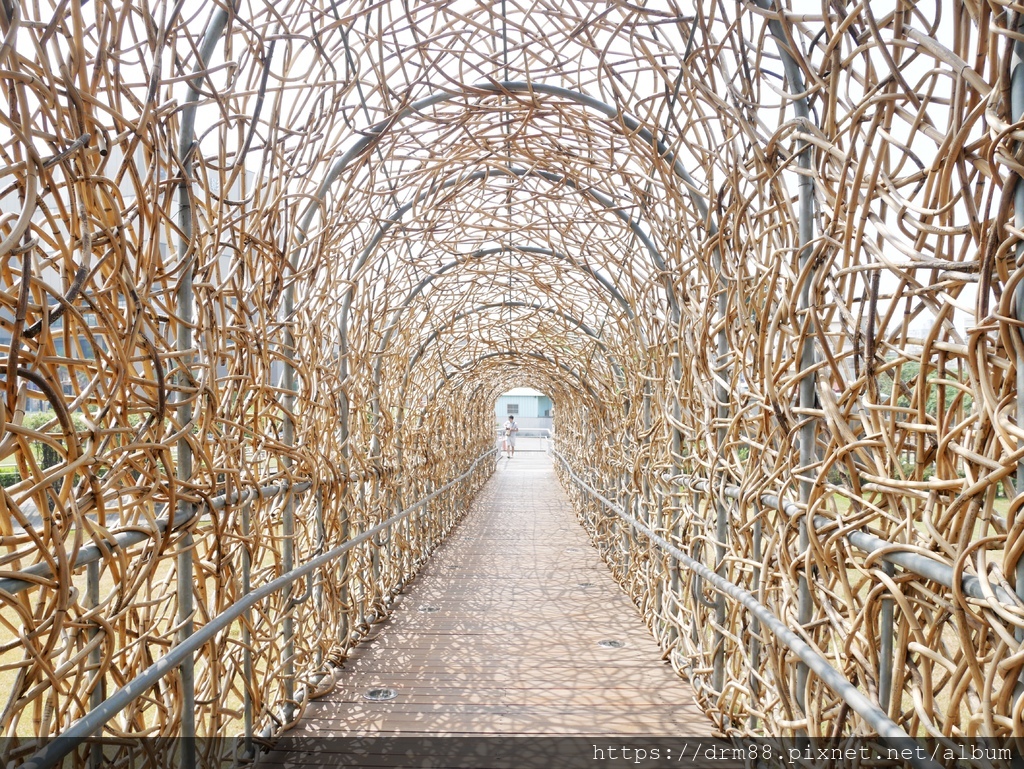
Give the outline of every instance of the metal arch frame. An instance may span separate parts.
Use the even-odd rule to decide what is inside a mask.
[[[413,300],[438,278],[473,259],[512,250],[524,253],[545,255],[560,259],[579,269],[600,284],[621,308],[628,319],[630,326],[644,345],[646,337],[631,306],[612,281],[602,276],[587,265],[578,263],[567,255],[552,249],[533,246],[503,246],[494,248],[480,249],[448,262],[422,279],[408,294],[403,302],[394,310],[376,351],[373,380],[374,394],[374,408],[379,408],[377,400],[382,372],[382,356],[389,346],[402,314],[410,307]],[[397,424],[404,422],[404,404],[411,371],[407,369],[399,399]],[[609,356],[614,371],[621,380],[623,369]],[[587,328],[580,320],[560,312],[563,317],[583,328]],[[588,333],[606,352],[607,348],[596,333]]]
[[[651,144],[683,183],[692,202],[713,236],[719,229],[708,205],[708,198],[667,145],[628,113],[577,91],[540,83],[506,81],[478,84],[474,89],[485,94],[524,93],[554,95],[595,110]],[[387,131],[410,115],[469,94],[464,91],[433,94],[410,105],[391,117],[374,125],[330,167],[298,226],[298,243],[293,252],[293,265],[296,261],[315,213],[324,207],[326,193],[349,164],[379,139]],[[799,180],[798,240],[801,267],[810,256],[810,242],[813,236],[813,183],[806,172]],[[776,19],[769,19],[767,23],[782,58],[791,93],[803,93],[803,80],[798,66],[784,46],[784,32]],[[341,374],[343,380],[347,379],[347,318],[352,289],[351,284],[346,291],[340,332]],[[815,424],[809,419],[801,428],[800,449],[801,465],[808,465],[814,452]],[[723,570],[729,515],[719,500],[717,506],[716,540]],[[805,576],[800,578],[798,621],[804,624],[810,621],[811,605],[809,586]],[[815,385],[813,374],[807,373],[800,383],[800,406],[808,408],[813,404]],[[724,365],[729,350],[724,326],[717,335],[719,380],[724,380]],[[810,146],[805,140],[798,140],[798,162],[802,170],[811,169]],[[810,369],[813,364],[813,339],[808,335],[801,356],[801,368]],[[806,96],[797,95],[793,101],[799,117],[809,120],[810,112]],[[673,320],[678,322],[679,314],[672,284],[667,280],[667,293]],[[809,310],[810,276],[801,287],[800,309]],[[717,387],[719,417],[728,410],[729,393]],[[797,696],[800,707],[804,708],[801,683],[806,680],[807,668],[802,666],[798,670]],[[720,654],[716,654],[714,680],[720,691],[724,661]],[[810,546],[806,523],[801,520],[799,542],[802,552]],[[774,9],[774,0],[754,0],[760,9],[770,11]],[[811,492],[808,481],[801,484],[801,500],[807,502]],[[722,313],[726,300],[723,281],[718,307]],[[713,254],[715,261],[721,264],[720,247],[716,245]],[[681,376],[677,363],[673,373],[676,378]]]
[[[614,283],[586,265],[578,263],[567,255],[552,249],[533,246],[502,246],[477,250],[458,257],[446,263],[419,281],[409,292],[403,302],[394,309],[380,341],[374,357],[372,408],[376,414],[379,410],[379,391],[382,374],[383,357],[399,324],[400,317],[420,294],[438,278],[472,260],[495,254],[511,251],[549,256],[562,260],[579,269],[601,285],[622,309],[635,333],[646,343],[646,335],[638,324],[635,312]],[[513,306],[531,306],[535,309],[554,313],[580,328],[598,344],[608,357],[617,378],[622,381],[622,369],[610,355],[600,336],[579,319],[568,314],[538,305],[529,305],[523,302],[511,303],[506,302],[479,306],[475,311],[490,307]],[[424,351],[422,344],[405,374],[399,399],[398,425],[404,421],[404,402],[412,369]],[[371,455],[377,451],[377,437],[375,432],[371,440]],[[468,313],[463,312],[456,315],[453,321],[461,319]]]
[[[664,142],[629,114],[587,95],[556,86],[507,81],[475,85],[476,90],[487,94],[516,93],[539,93],[561,97],[595,110],[651,144],[660,156],[669,161],[674,172],[683,182],[692,201],[713,236],[717,231],[717,224],[707,205],[708,198]],[[326,193],[346,167],[389,129],[413,113],[458,98],[458,93],[439,93],[415,102],[392,117],[375,125],[330,167],[299,225],[298,240],[291,261],[296,264],[313,216],[323,207]],[[786,49],[784,31],[777,19],[771,18],[766,22],[778,47],[798,117],[810,120],[810,111],[799,67]],[[813,180],[804,172],[799,179],[798,245],[800,266],[804,268],[809,258],[814,226]],[[801,409],[813,406],[815,386],[814,376],[810,372],[814,359],[813,338],[808,334],[801,355],[801,368],[808,371],[801,380],[799,398]],[[799,446],[801,466],[809,466],[815,451],[815,423],[808,419],[801,429]],[[802,625],[810,621],[812,600],[805,575],[800,577],[798,618]],[[811,170],[811,144],[798,138],[797,153],[800,170]],[[727,533],[727,512],[719,502],[717,532],[718,545],[723,552]],[[798,668],[796,692],[799,706],[804,709],[803,695],[807,674],[806,665]],[[728,348],[724,327],[718,338],[718,368],[722,371]],[[212,23],[201,45],[204,51],[215,43],[222,30]],[[801,287],[799,308],[809,312],[810,275]],[[802,551],[808,550],[809,542],[806,520],[801,518],[799,544]],[[342,328],[342,377],[347,380],[347,337]],[[674,320],[678,321],[679,312],[670,280],[667,294]],[[892,611],[884,611],[882,636],[891,636]],[[801,481],[801,502],[807,503],[811,494],[810,481]],[[778,11],[773,0],[753,0],[764,11]],[[286,291],[286,305],[289,319],[294,300],[293,282]],[[186,279],[178,293],[186,293],[187,304],[191,305],[191,284]],[[720,679],[721,658],[716,654],[714,679]],[[719,400],[719,412],[728,408],[727,394]],[[883,700],[888,698],[888,680],[882,680]],[[720,248],[715,246],[713,257],[721,261]],[[719,307],[726,301],[723,290]],[[187,109],[194,116],[193,102]],[[348,421],[346,408],[342,421]],[[673,375],[680,376],[677,365]],[[347,435],[347,424],[341,427]]]
[[[597,333],[574,317],[555,309],[539,304],[531,304],[524,302],[501,302],[482,305],[458,314],[446,325],[434,330],[420,346],[417,352],[410,361],[404,377],[398,405],[399,410],[396,419],[396,425],[401,425],[404,420],[404,405],[412,371],[428,346],[439,337],[445,328],[470,315],[490,309],[509,307],[525,307],[538,311],[547,312],[561,317],[568,322],[576,325],[601,348],[610,365],[617,380],[621,381],[623,376],[621,368]],[[375,381],[375,386],[379,387],[379,382]]]
[[[668,161],[675,175],[683,182],[688,194],[702,218],[706,220],[712,235],[717,233],[717,224],[713,217],[709,217],[708,195],[700,190],[699,186],[666,143],[657,137],[636,118],[614,106],[578,91],[545,83],[502,80],[497,82],[485,82],[463,87],[462,91],[435,93],[414,102],[392,116],[369,127],[353,145],[330,166],[298,224],[296,252],[304,246],[309,227],[316,212],[324,208],[326,195],[343,171],[357,158],[389,130],[412,115],[420,113],[431,107],[453,101],[460,97],[470,97],[475,92],[485,96],[525,93],[540,94],[562,98],[601,113],[614,124],[620,123],[625,136],[638,136],[655,148],[658,156]]]
[[[796,148],[797,162],[801,172],[798,181],[798,262],[802,273],[811,257],[811,242],[814,236],[814,183],[811,174],[813,145],[798,136]],[[767,25],[778,49],[798,119],[813,124],[802,73],[799,66],[787,48],[789,42],[778,18],[768,17]],[[800,356],[800,369],[803,373],[799,388],[799,407],[805,413],[814,408],[816,385],[814,372],[814,335],[808,332]],[[891,683],[892,613],[892,599],[883,599],[883,616],[880,631],[882,652],[889,648],[888,658],[880,661],[880,699],[887,708]],[[801,467],[806,468],[813,463],[816,452],[816,419],[806,418],[799,431],[799,459]],[[802,626],[810,623],[813,611],[809,584],[806,573],[802,571],[798,575],[798,621]],[[805,693],[809,669],[805,663],[798,664],[794,694],[801,711],[806,711]],[[813,274],[813,265],[800,290],[797,310],[805,312],[805,323],[810,327],[810,290]],[[811,546],[807,516],[801,516],[798,526],[798,543],[801,553],[807,552]],[[799,482],[799,502],[806,506],[813,491],[813,481],[805,478]],[[773,0],[753,0],[760,9],[777,14],[781,12]]]
[[[636,315],[629,304],[614,284],[586,265],[577,263],[569,256],[548,248],[529,246],[516,246],[481,249],[448,262],[422,279],[407,295],[403,302],[394,309],[377,349],[373,380],[375,386],[379,386],[382,362],[381,357],[390,345],[391,339],[399,323],[400,316],[411,306],[414,299],[438,278],[471,260],[512,250],[524,253],[545,255],[560,259],[579,269],[600,284],[623,310],[642,343],[646,345],[646,336],[641,328],[636,322]],[[580,320],[566,315],[562,316],[581,327],[586,327]],[[595,334],[587,334],[595,338],[599,337]]]
[[[712,236],[718,232],[717,222],[710,213],[706,195],[666,143],[657,137],[637,119],[626,112],[581,92],[549,84],[505,80],[497,82],[486,82],[467,87],[460,92],[445,92],[435,93],[414,102],[394,115],[371,126],[330,166],[297,226],[296,242],[290,262],[295,266],[306,243],[308,230],[316,213],[325,208],[326,195],[345,169],[389,130],[410,116],[434,106],[470,96],[471,90],[486,96],[514,93],[541,94],[562,98],[598,112],[615,124],[621,124],[625,136],[638,136],[655,148],[658,156],[668,161],[674,173],[683,183],[691,200]],[[627,218],[627,223],[652,252],[652,258],[666,288],[672,322],[678,324],[680,314],[673,284],[663,259],[637,225]],[[351,284],[345,293],[339,330],[339,371],[342,381],[347,380],[347,317],[351,300],[352,289]],[[342,394],[342,436],[347,437],[347,399]],[[393,222],[385,225],[371,243],[374,247]],[[361,257],[355,269],[360,269],[368,254]],[[294,294],[293,284],[287,288],[287,294]],[[610,208],[622,217],[621,212],[606,204]],[[678,370],[674,372],[677,378],[682,374]],[[399,218],[404,211],[399,208]]]
[[[491,309],[510,308],[525,308],[540,312],[545,312],[559,317],[578,328],[608,355],[609,359],[616,371],[621,374],[621,368],[611,355],[607,346],[601,339],[599,334],[574,316],[543,304],[518,301],[505,301],[482,304],[461,312],[452,317],[449,321],[436,328],[420,345],[416,353],[410,360],[409,367],[414,367],[429,345],[438,339],[443,332],[462,319]]]
[[[578,328],[600,348],[612,369],[613,375],[619,383],[623,382],[623,370],[597,332],[574,316],[556,309],[537,303],[504,301],[483,304],[457,314],[438,328],[434,329],[419,346],[417,351],[407,364],[397,404],[396,427],[400,427],[404,422],[404,416],[406,396],[413,371],[429,345],[438,339],[444,331],[466,317],[496,308],[528,308],[538,312],[545,312],[559,317]],[[380,414],[380,380],[382,375],[383,349],[379,349],[375,360],[373,384],[374,391],[371,397],[371,408],[374,414]],[[379,448],[376,430],[371,439],[371,456],[376,455]]]
[[[675,175],[682,180],[692,201],[713,235],[718,231],[717,224],[709,212],[707,197],[664,141],[656,138],[652,132],[631,115],[595,98],[577,91],[554,85],[505,80],[497,82],[487,82],[465,87],[461,92],[439,92],[416,101],[392,116],[371,126],[331,165],[318,186],[305,212],[296,226],[296,244],[292,250],[290,262],[294,268],[306,243],[308,230],[316,213],[324,209],[327,193],[347,167],[386,132],[411,115],[419,113],[433,106],[453,101],[461,96],[469,96],[472,90],[486,96],[513,93],[543,94],[563,98],[599,112],[613,122],[620,121],[626,136],[638,135],[654,147],[659,156],[669,161]],[[347,361],[347,323],[339,328],[339,373],[343,382],[348,378]],[[669,305],[673,322],[678,324],[679,312],[673,286],[666,269],[660,272],[668,290]],[[341,413],[341,427],[343,438],[348,436],[348,399],[342,394]],[[294,295],[294,282],[286,290],[286,298]],[[344,311],[346,315],[351,293],[347,290]],[[658,260],[664,265],[659,253],[654,266],[659,269]],[[649,242],[644,235],[642,241]]]
[[[494,177],[540,178],[555,184],[563,184],[574,192],[593,199],[626,225],[646,247],[659,274],[669,290],[670,306],[674,319],[678,313],[678,306],[671,288],[671,280],[667,266],[656,245],[634,220],[621,210],[610,197],[593,188],[581,189],[572,179],[549,172],[512,166],[490,168],[465,174],[433,186],[416,196],[414,200],[404,204],[389,216],[364,248],[350,268],[349,274],[353,276],[363,268],[376,251],[387,232],[402,220],[404,216],[412,207],[438,192],[479,180]],[[342,359],[342,379],[347,378],[345,359],[348,349],[348,326],[351,304],[355,289],[354,279],[350,279],[342,295],[341,315],[339,323],[340,355]]]
[[[464,374],[471,367],[484,360],[501,356],[516,357],[524,354],[529,357],[538,358],[567,372],[587,389],[589,395],[596,403],[600,402],[592,388],[588,384],[577,372],[567,366],[539,353],[517,353],[513,351],[502,351],[483,354],[466,362],[460,366],[455,366],[459,373]],[[442,368],[440,380],[434,385],[433,390],[427,398],[427,402],[420,413],[420,420],[421,424],[424,417],[425,406],[434,402],[443,388],[455,378]],[[396,425],[401,425],[405,418],[405,400],[409,382],[409,368],[404,380],[396,418]],[[473,389],[471,396],[480,388],[483,384],[477,384]],[[400,455],[403,450],[401,444],[398,449]],[[515,362],[515,366],[521,365]]]
[[[535,177],[557,184],[563,184],[574,192],[592,198],[626,225],[648,249],[656,268],[665,263],[657,247],[646,233],[605,194],[593,189],[582,189],[571,179],[548,172],[527,169],[512,166],[489,168],[456,177],[435,185],[401,206],[389,216],[364,248],[349,270],[350,275],[358,274],[376,251],[387,232],[416,204],[440,191],[494,176]],[[348,330],[350,309],[355,290],[355,281],[349,280],[342,296],[338,333],[339,337],[338,363],[340,380],[344,382],[348,380]],[[678,306],[675,301],[670,277],[666,268],[659,269],[659,273],[669,292],[670,308],[674,318],[678,316]],[[348,434],[348,398],[341,392],[341,429],[345,439]],[[291,307],[294,299],[294,282],[285,293],[286,307]],[[376,433],[371,439],[371,455],[376,454]],[[293,252],[292,265],[297,265],[298,250]]]
[[[438,278],[471,260],[512,251],[517,251],[525,254],[549,256],[564,261],[583,272],[601,285],[622,309],[634,328],[642,343],[646,344],[646,336],[641,328],[635,324],[637,316],[628,302],[612,281],[600,275],[597,271],[585,264],[579,263],[569,256],[553,249],[534,246],[502,246],[490,248],[479,249],[468,254],[461,255],[431,272],[417,283],[399,306],[393,312],[378,347],[377,355],[381,355],[387,348],[401,315],[422,292]]]
[[[192,332],[195,293],[193,285],[195,258],[188,258],[193,238],[193,219],[190,189],[193,177],[193,152],[195,140],[195,120],[200,93],[199,84],[204,77],[206,67],[230,20],[229,9],[219,6],[214,11],[201,40],[183,108],[178,139],[178,161],[181,167],[181,179],[177,187],[179,230],[177,250],[182,269],[181,279],[176,291],[178,321],[177,338],[178,353],[183,355],[194,346]],[[193,631],[193,569],[190,531],[182,532],[180,550],[177,558],[178,644],[187,643]],[[193,475],[193,453],[187,435],[194,414],[188,397],[179,392],[177,414],[181,434],[176,445],[177,461],[176,478],[187,483]],[[196,737],[194,658],[189,654],[181,663],[180,670],[183,698],[181,714],[181,734],[186,741]],[[169,510],[168,530],[174,527],[177,519],[189,520],[194,517],[194,505],[185,501],[178,501],[177,510]],[[187,387],[191,378],[191,365],[193,358],[190,354],[182,358],[176,380],[179,386]],[[98,600],[98,568],[90,566],[88,570],[89,596]],[[194,750],[185,749],[181,757],[183,769],[194,769],[196,762]],[[103,685],[96,687],[90,700],[90,707],[97,708],[103,704]],[[92,749],[90,762],[95,765],[103,757],[99,749]],[[229,2],[230,13],[234,11],[234,2]],[[97,646],[94,657],[100,653]]]
[[[563,363],[541,353],[534,351],[519,352],[512,350],[502,350],[479,355],[467,360],[460,365],[453,365],[458,372],[463,373],[467,370],[486,360],[503,357],[514,359],[524,357],[534,358],[564,371],[579,382],[594,402],[600,404],[601,400],[590,384],[580,373]],[[452,378],[447,371],[441,370],[441,380],[436,387],[433,395],[429,398],[428,402],[433,401],[442,387]],[[520,365],[518,362],[512,365]]]

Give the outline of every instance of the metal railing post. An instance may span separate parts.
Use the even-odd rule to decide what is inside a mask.
[[[815,460],[816,420],[808,414],[815,404],[815,380],[811,370],[814,364],[813,327],[811,316],[810,288],[813,281],[813,268],[806,270],[798,301],[798,317],[803,319],[805,331],[799,366],[801,376],[799,388],[799,407],[804,416],[799,435],[799,461],[805,475]],[[797,247],[800,272],[804,273],[810,257],[814,230],[814,184],[812,156],[813,145],[797,135],[795,154],[799,170],[798,183]],[[787,90],[793,96],[792,105],[798,119],[813,124],[812,115],[806,95],[803,74],[799,65],[788,50],[788,39],[779,19],[769,15],[767,23],[771,36],[775,38],[787,82]],[[809,544],[807,509],[813,487],[812,481],[804,476],[799,485],[799,497],[805,512],[798,525],[798,547],[802,556],[808,552]],[[813,610],[809,584],[805,570],[798,570],[798,622],[804,626],[811,622]],[[805,694],[809,667],[798,661],[796,673],[796,699],[799,706],[806,716]],[[781,15],[780,5],[777,0],[754,0],[763,9]]]
[[[326,535],[324,519],[323,490],[318,489],[315,500],[315,518],[317,537],[317,543],[315,553],[318,555],[323,552],[326,546]],[[322,579],[315,579],[313,587],[314,603],[318,618],[323,617],[324,593]],[[324,661],[323,648],[318,641],[315,656],[316,666],[318,670],[322,667]]]
[[[251,635],[252,611],[247,609],[242,618],[241,636],[243,647],[243,734],[244,738],[243,751],[245,756],[251,756],[253,752],[253,736],[254,718],[251,688],[253,677],[253,664],[251,646]],[[241,552],[242,595],[247,597],[251,590],[251,570],[252,566],[251,543],[251,503],[247,501],[242,505],[242,523],[243,545]]]
[[[749,645],[750,669],[748,683],[750,690],[751,702],[755,701],[759,694],[760,688],[757,673],[760,662],[760,621],[754,615],[751,620]],[[752,570],[752,593],[759,597],[761,572],[760,563],[762,556],[762,523],[760,517],[760,512],[755,504],[754,509],[756,517],[752,529],[752,556],[754,563]],[[754,730],[757,726],[757,719],[752,713],[748,720],[749,727]]]
[[[343,649],[348,645],[352,628],[351,615],[352,610],[350,598],[350,588],[348,571],[349,557],[346,552],[339,559],[338,568],[339,590],[339,621],[338,640]],[[341,522],[341,542],[351,539],[349,516],[346,510]]]
[[[180,664],[180,675],[183,694],[180,735],[181,756],[180,760],[182,769],[195,769],[196,761],[195,679],[194,668],[194,656],[190,654]],[[182,536],[178,558],[177,588],[178,594],[178,616],[179,628],[177,640],[179,645],[186,643],[193,633],[192,615],[194,611],[193,594],[193,565],[192,556],[193,536],[187,532]]]
[[[294,607],[290,593],[285,598],[285,612],[282,623],[283,644],[283,677],[285,700],[285,718],[290,719],[292,715],[292,705],[295,695],[295,667],[294,624],[293,615]],[[290,492],[285,498],[282,522],[282,575],[292,571],[294,567],[294,540],[295,536],[294,497]]]
[[[1011,63],[1011,120],[1015,122],[1024,118],[1024,43],[1018,38],[1014,44]],[[1017,409],[1016,422],[1018,428],[1024,428],[1024,348],[1018,347],[1016,366]],[[1019,230],[1024,229],[1024,179],[1018,178],[1014,190],[1014,225]],[[1024,600],[1024,558],[1019,558],[1016,564],[1015,573],[1015,591],[1017,596]],[[1016,320],[1024,322],[1024,280],[1017,283],[1015,295]],[[1024,494],[1024,457],[1018,459],[1015,482],[1015,491],[1017,495]],[[1015,256],[1019,270],[1022,256],[1024,256],[1024,240],[1019,240],[1015,247]],[[1018,14],[1016,25],[1018,33],[1024,32],[1024,14]],[[1015,639],[1019,642],[1024,641],[1024,628],[1017,626],[1015,630]],[[1024,325],[1019,330],[1024,340]],[[1020,678],[1024,682],[1024,672]]]
[[[690,633],[691,639],[694,649],[698,649],[700,645],[700,624],[696,619],[696,613],[699,609],[701,604],[701,597],[699,591],[700,578],[699,576],[690,578],[690,589],[695,611],[694,621],[691,622]],[[695,513],[694,518],[691,522],[691,528],[698,526],[702,519],[701,509],[702,505],[701,494],[694,490],[693,497],[693,501]],[[695,541],[692,534],[689,542]]]
[[[188,436],[192,429],[192,408],[189,397],[184,391],[191,385],[192,335],[194,300],[192,277],[193,266],[190,260],[184,267],[177,294],[179,312],[177,347],[181,357],[180,370],[176,378],[178,407],[177,414],[181,434],[177,442],[177,461],[176,476],[180,483],[188,483],[192,477],[192,451]],[[177,561],[177,576],[179,643],[191,636],[193,607],[192,536],[187,532],[181,539]],[[195,732],[194,679],[194,661],[191,657],[181,663],[181,679],[184,698],[181,719],[182,769],[195,769],[194,742]],[[179,257],[185,263],[191,237],[191,214],[183,215],[187,222],[179,246]],[[193,518],[192,504],[182,499],[178,506],[178,520],[187,521]],[[182,183],[179,194],[183,212],[190,211],[190,201],[186,182]],[[174,530],[173,517],[168,529]]]
[[[94,709],[100,705],[104,699],[105,685],[105,677],[100,673],[102,658],[101,645],[97,643],[89,651],[89,662],[94,672],[94,680],[93,687],[90,697],[90,708]],[[87,606],[93,610],[98,610],[100,599],[100,564],[99,561],[87,564]],[[103,754],[101,744],[94,743],[90,746],[89,755],[89,763],[90,769],[99,769],[103,762]],[[97,622],[90,629],[88,635],[90,642],[94,641],[101,631]]]
[[[192,451],[188,436],[192,429],[192,406],[185,390],[191,383],[193,303],[192,266],[190,262],[185,268],[177,295],[180,316],[178,330],[178,349],[182,357],[177,378],[179,404],[177,414],[181,434],[177,442],[177,461],[176,476],[179,482],[188,483],[193,475]],[[186,641],[192,633],[193,598],[194,594],[192,550],[193,538],[186,530],[180,541],[177,559],[178,643]],[[181,662],[180,673],[183,696],[181,716],[181,769],[195,769],[195,701],[194,658],[190,656]],[[193,504],[182,499],[178,505],[178,520],[191,521],[194,516]],[[188,246],[183,237],[180,257],[185,258]],[[183,194],[183,205],[188,206],[187,189]],[[175,529],[173,515],[167,530]]]
[[[882,598],[881,607],[879,649],[879,704],[882,709],[891,712],[890,702],[894,661],[893,657],[894,635],[894,599],[890,597]],[[884,562],[880,565],[884,573],[890,577],[894,577],[895,569],[892,563]]]
[[[712,466],[711,490],[714,495],[716,517],[715,573],[723,578],[727,577],[728,570],[726,556],[729,537],[729,511],[723,495],[718,492],[714,477],[715,467],[725,468],[723,463],[726,438],[726,429],[731,403],[731,392],[726,386],[728,373],[729,341],[726,327],[728,320],[728,297],[721,250],[716,248],[715,253],[720,280],[717,308],[717,319],[718,323],[716,360],[714,368],[716,376],[715,386],[717,427],[715,432],[716,456]],[[725,596],[719,593],[715,599],[715,629],[713,637],[713,672],[712,687],[720,696],[724,691],[725,639],[724,627],[727,613]]]
[[[296,388],[295,365],[297,356],[293,330],[294,318],[295,284],[291,282],[284,293],[283,312],[284,316],[282,349],[284,361],[283,382],[283,443],[287,449],[295,445],[295,425],[293,416],[296,402]],[[282,625],[283,639],[283,671],[285,696],[284,719],[290,720],[294,711],[295,685],[294,601],[287,595]],[[285,498],[282,514],[282,574],[288,573],[294,568],[295,548],[295,498],[290,489]],[[287,474],[292,466],[291,456],[286,452],[279,462]]]

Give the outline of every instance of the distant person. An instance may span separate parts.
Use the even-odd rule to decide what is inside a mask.
[[[507,421],[504,425],[505,437],[505,448],[508,453],[509,458],[514,456],[516,437],[519,427],[514,421],[514,416],[510,414]]]

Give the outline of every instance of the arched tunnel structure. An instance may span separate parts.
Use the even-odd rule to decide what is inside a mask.
[[[581,521],[715,726],[724,733],[828,736],[900,729],[913,736],[1023,736],[1024,546],[1021,368],[1024,72],[1020,69],[1021,7],[1008,3],[798,2],[794,0],[521,3],[280,0],[133,3],[0,0],[0,367],[0,467],[5,485],[0,506],[0,669],[6,678],[0,721],[11,757],[72,733],[115,692],[135,693],[98,728],[111,735],[280,734],[337,678],[342,659],[451,529],[495,465],[494,399],[513,386],[533,385],[555,401],[554,459]],[[207,628],[194,653],[168,656]],[[791,631],[782,638],[751,600]]]

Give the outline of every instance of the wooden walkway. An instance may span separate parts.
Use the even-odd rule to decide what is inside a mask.
[[[480,493],[472,510],[407,591],[398,598],[394,613],[346,662],[347,672],[334,692],[310,705],[302,722],[284,741],[293,746],[313,744],[302,738],[353,736],[495,735],[711,735],[711,723],[694,704],[690,687],[671,671],[634,607],[613,579],[574,516],[552,469],[550,457],[533,452],[500,459],[494,476]],[[392,689],[396,696],[386,702],[369,701],[364,696],[372,689]],[[265,763],[278,766],[292,765],[284,744]]]

